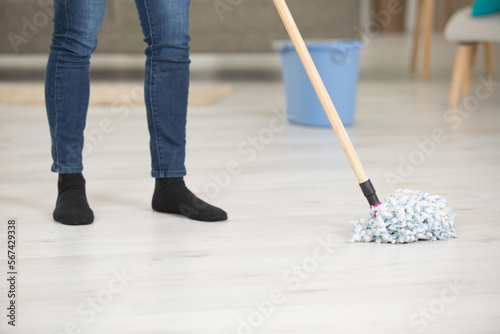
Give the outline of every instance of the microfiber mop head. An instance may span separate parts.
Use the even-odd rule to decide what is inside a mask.
[[[378,243],[403,243],[414,242],[420,240],[446,240],[450,238],[456,238],[454,219],[457,213],[450,208],[446,199],[440,196],[406,189],[399,189],[388,197],[385,203],[372,207],[369,219],[360,219],[354,223],[354,230],[348,242],[369,242],[374,241]]]

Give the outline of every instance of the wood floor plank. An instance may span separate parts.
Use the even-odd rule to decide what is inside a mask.
[[[500,215],[499,203],[500,166],[500,94],[496,91],[469,111],[454,114],[446,104],[450,76],[436,72],[427,84],[409,76],[403,63],[399,71],[383,75],[380,56],[394,40],[381,38],[366,48],[359,85],[356,124],[347,130],[381,198],[402,186],[445,196],[459,214],[456,220],[458,239],[442,242],[420,242],[404,245],[346,244],[352,229],[351,221],[368,215],[368,209],[351,170],[331,129],[303,127],[283,122],[284,96],[280,80],[232,80],[233,94],[215,106],[190,108],[188,122],[187,183],[198,195],[229,211],[228,222],[211,224],[196,222],[177,216],[151,212],[150,203],[154,183],[149,174],[148,138],[144,108],[133,106],[123,120],[106,107],[90,108],[87,129],[94,129],[102,118],[112,118],[116,128],[98,143],[86,147],[85,170],[89,200],[97,219],[91,226],[69,227],[51,221],[56,194],[56,175],[50,173],[50,140],[44,107],[0,106],[0,261],[5,269],[7,217],[18,219],[19,295],[18,328],[7,327],[4,315],[0,323],[0,333],[63,333],[73,326],[82,333],[164,334],[213,333],[498,333],[500,329]],[[239,174],[220,179],[229,161],[236,161],[240,167]],[[7,281],[0,279],[1,305],[5,313]],[[437,65],[450,63],[445,52],[435,53]],[[388,67],[404,55],[390,54],[385,61]],[[259,149],[251,150],[251,137],[259,138]],[[440,132],[440,142],[431,142],[434,131]],[[276,124],[279,131],[269,132],[270,124]],[[474,79],[471,92],[482,83]],[[392,183],[389,173],[401,177]],[[224,85],[226,79],[209,79]]]

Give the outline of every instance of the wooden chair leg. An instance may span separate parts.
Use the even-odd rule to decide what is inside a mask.
[[[466,69],[463,86],[462,93],[464,95],[468,95],[470,90],[470,86],[472,81],[473,76],[473,72],[475,57],[477,49],[477,44],[470,44],[471,46],[469,49],[468,60],[468,64],[466,65]]]
[[[492,47],[491,43],[485,43],[485,47],[486,65],[486,74],[489,78],[490,77],[493,75],[493,62]]]
[[[423,6],[422,7],[423,0],[417,0],[418,7],[417,10],[416,17],[414,34],[413,41],[412,52],[410,66],[410,70],[413,74],[416,71],[417,65],[418,52],[420,35],[421,33],[421,22]]]
[[[472,45],[468,44],[459,45],[456,53],[456,57],[451,83],[449,102],[452,105],[457,105],[460,94],[460,90],[462,86],[465,74],[467,67],[470,63],[469,59],[468,59],[471,52]]]
[[[425,80],[429,79],[430,73],[431,44],[433,27],[434,13],[434,0],[424,0],[425,20],[425,33],[424,42],[425,40],[424,49],[424,60],[422,74],[422,78]]]

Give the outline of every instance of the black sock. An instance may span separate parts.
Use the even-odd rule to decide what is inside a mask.
[[[181,214],[191,219],[195,220],[211,222],[227,220],[227,213],[221,209],[213,206],[196,197],[185,185],[183,178],[179,177],[180,178],[157,178],[152,203],[153,210],[160,212]]]
[[[91,210],[87,201],[85,187],[85,180],[82,174],[78,173],[79,174],[59,174],[58,185],[58,195],[55,209],[53,215],[54,220],[66,225],[87,225],[92,223],[94,219],[93,211]]]

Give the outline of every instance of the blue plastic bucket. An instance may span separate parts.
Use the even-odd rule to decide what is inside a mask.
[[[354,40],[336,40],[325,42],[310,42],[306,43],[308,49],[337,110],[344,126],[351,125],[354,121],[355,105],[359,71],[359,51],[363,45],[362,41]],[[291,41],[276,44],[275,49],[281,54],[283,79],[285,88],[287,117],[290,122],[311,126],[330,126],[330,123],[294,47]]]

